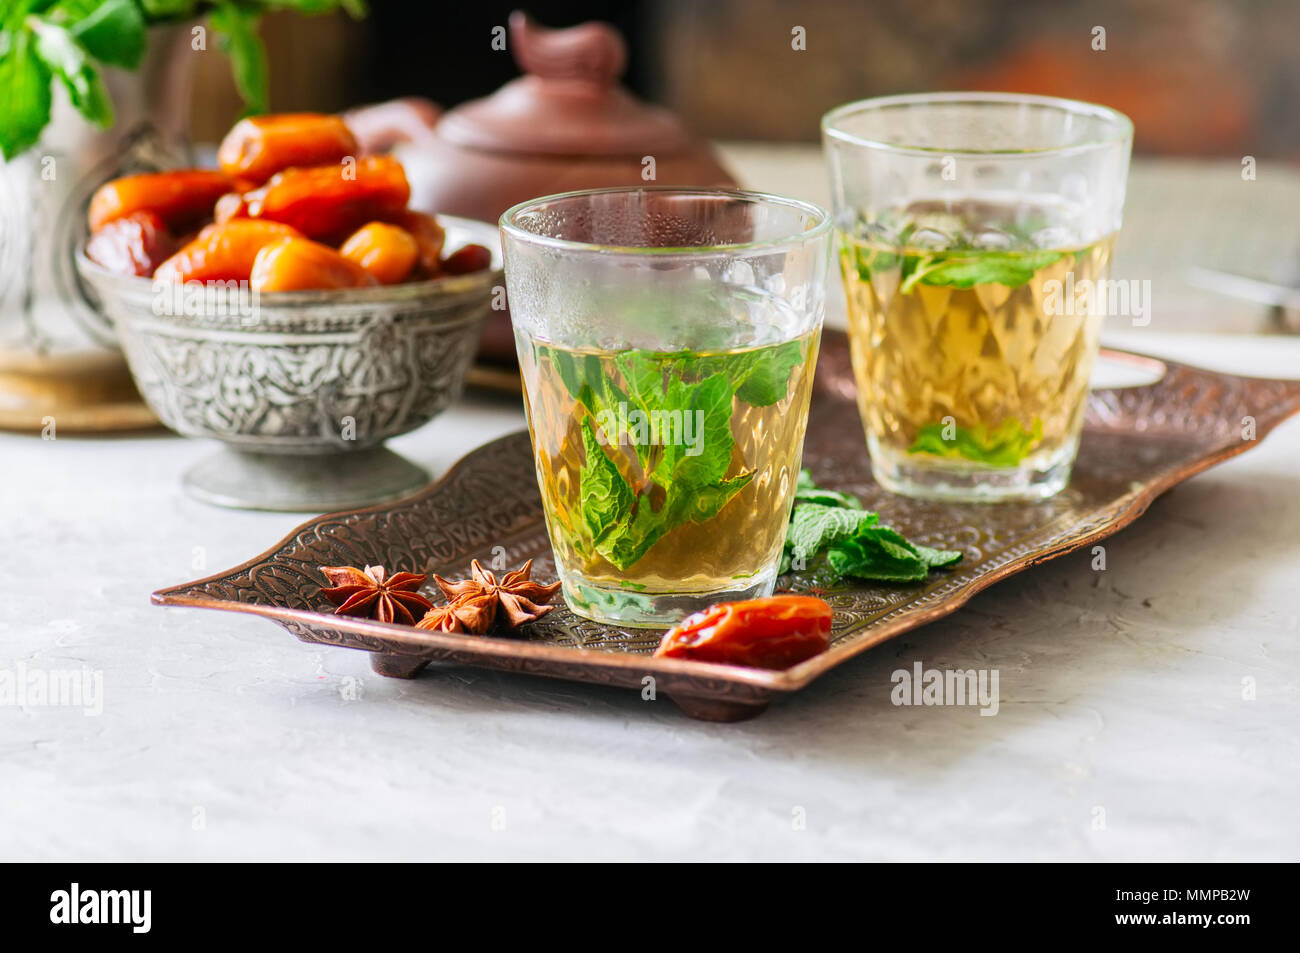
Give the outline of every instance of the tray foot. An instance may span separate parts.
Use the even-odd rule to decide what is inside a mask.
[[[371,656],[371,665],[374,672],[382,676],[407,679],[415,678],[429,663],[428,659],[409,655],[374,652]]]
[[[670,696],[672,700],[687,716],[698,720],[716,722],[735,722],[750,719],[762,713],[767,707],[768,702],[743,702],[727,701],[689,696]]]

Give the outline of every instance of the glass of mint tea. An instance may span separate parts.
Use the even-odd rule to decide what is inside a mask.
[[[662,627],[716,601],[766,596],[772,592],[798,475],[824,308],[824,285],[831,223],[829,213],[813,204],[755,192],[663,188],[622,188],[568,193],[530,200],[507,211],[501,218],[507,289],[545,518],[566,602],[574,612],[603,623]]]
[[[1120,227],[1132,134],[1132,122],[1109,108],[1061,99],[1010,94],[948,93],[893,96],[852,103],[832,110],[822,120],[860,409],[875,477],[886,489],[913,496],[966,502],[1038,499],[1053,496],[1066,486],[1080,440],[1091,369],[1097,352],[1102,320],[1113,303],[1130,300],[1108,281],[1113,244]]]

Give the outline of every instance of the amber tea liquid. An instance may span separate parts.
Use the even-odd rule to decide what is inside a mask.
[[[820,330],[789,340],[754,347],[671,351],[570,349],[519,336],[519,353],[538,477],[549,532],[568,604],[578,612],[619,618],[630,624],[661,624],[666,599],[681,595],[685,604],[714,593],[720,599],[767,594],[782,546],[799,469]]]
[[[859,404],[877,479],[887,487],[916,495],[967,499],[987,488],[990,498],[1042,498],[1063,487],[1079,440],[1091,369],[1104,316],[1099,294],[1080,298],[1077,291],[1107,278],[1114,236],[1090,243],[1034,244],[1028,233],[1051,236],[1046,216],[980,206],[938,208],[919,203],[908,210],[916,242],[889,246],[840,232],[839,243]]]

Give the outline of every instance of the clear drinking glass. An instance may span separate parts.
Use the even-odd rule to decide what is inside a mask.
[[[1113,244],[1120,227],[1133,125],[1125,116],[1104,107],[1048,97],[981,93],[946,93],[883,97],[837,107],[822,119],[862,420],[876,480],[891,491],[922,497],[966,501],[1047,498],[1065,487],[1078,446],[1091,368],[1109,295],[1106,287]]]
[[[810,203],[741,191],[620,187],[532,199],[507,211],[501,219],[508,294],[542,499],[559,577],[570,609],[588,618],[620,625],[663,626],[718,600],[765,597],[773,588],[799,467],[824,309],[824,281],[829,252],[830,213]]]

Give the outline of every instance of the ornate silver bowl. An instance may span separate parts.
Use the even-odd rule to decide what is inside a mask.
[[[183,477],[187,492],[208,502],[242,508],[320,512],[379,502],[412,492],[430,481],[428,472],[382,446],[384,440],[422,426],[459,397],[496,286],[503,284],[497,227],[441,215],[450,248],[474,241],[493,249],[492,268],[478,273],[399,285],[349,290],[254,294],[234,285],[157,286],[149,279],[112,274],[77,252],[77,267],[87,294],[114,326],[133,376],[146,402],[166,425],[182,435],[220,440],[228,446],[193,466]]]

